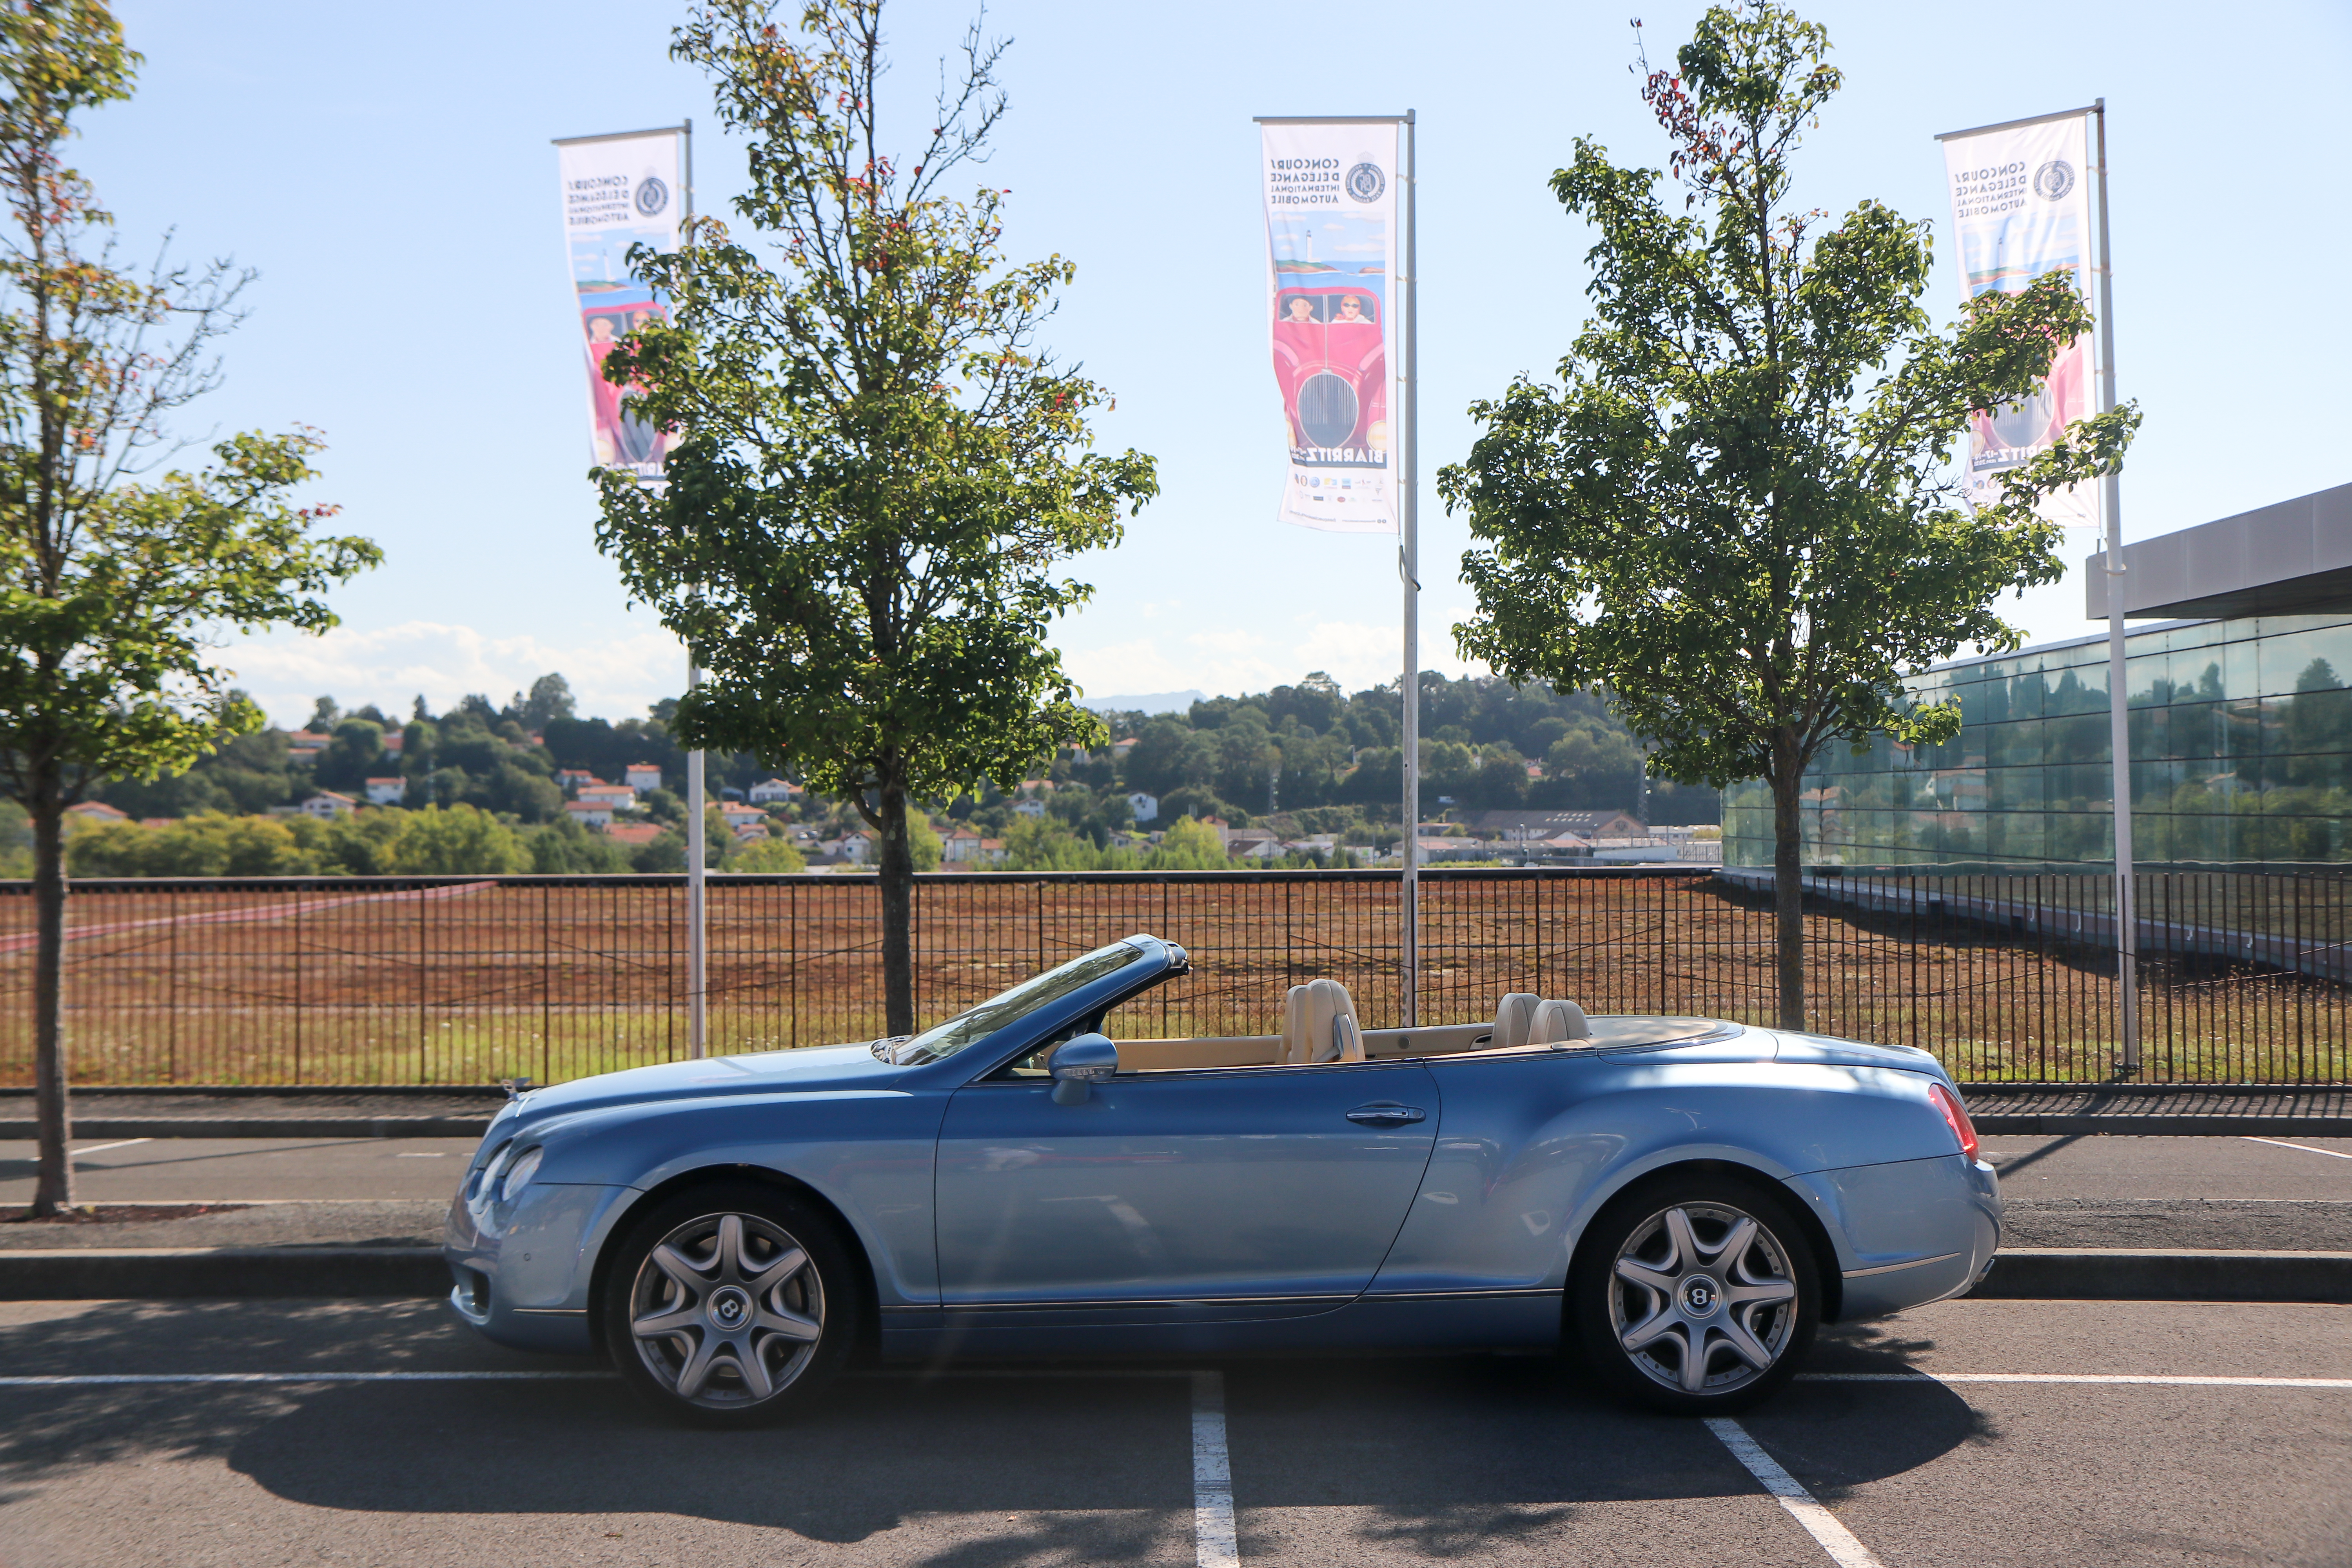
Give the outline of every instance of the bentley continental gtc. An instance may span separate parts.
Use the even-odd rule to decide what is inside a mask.
[[[1952,1080],[1927,1053],[1690,1017],[1587,1016],[1573,1000],[1502,995],[1491,1021],[1407,1029],[1363,1029],[1347,989],[1327,978],[1290,987],[1274,1036],[1143,1038],[1157,986],[1190,970],[1181,946],[1141,933],[1075,958],[910,1037],[643,1067],[530,1091],[503,1108],[470,1163],[446,1224],[455,1310],[499,1343],[549,1352],[604,1352],[639,1392],[684,1418],[727,1426],[774,1418],[809,1399],[856,1354],[885,1360],[1557,1349],[1578,1354],[1618,1394],[1672,1412],[1726,1413],[1765,1397],[1791,1375],[1821,1322],[1878,1315],[1964,1292],[1990,1268],[2001,1224],[1996,1184]]]

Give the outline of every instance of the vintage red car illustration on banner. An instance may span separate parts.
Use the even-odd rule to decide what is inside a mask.
[[[1388,458],[1385,274],[1380,262],[1351,271],[1320,262],[1282,259],[1276,262],[1276,318],[1272,333],[1274,364],[1289,426],[1293,462],[1300,466],[1385,468]]]

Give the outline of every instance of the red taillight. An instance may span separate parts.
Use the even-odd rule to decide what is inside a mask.
[[[1960,1100],[1940,1082],[1930,1082],[1931,1099],[1944,1118],[1958,1141],[1961,1152],[1971,1161],[1979,1156],[1979,1142],[1971,1121]]]

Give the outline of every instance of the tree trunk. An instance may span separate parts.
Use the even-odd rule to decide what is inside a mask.
[[[904,786],[887,783],[879,792],[880,837],[878,871],[883,922],[883,949],[887,1034],[895,1037],[914,1033],[913,984],[911,945],[913,868]]]
[[[35,984],[35,1052],[37,1173],[32,1213],[37,1218],[53,1215],[74,1203],[73,1171],[68,1153],[70,1121],[61,1023],[62,955],[67,885],[62,853],[63,791],[54,765],[35,765],[33,818],[37,943]]]
[[[1800,802],[1803,773],[1793,738],[1783,734],[1776,742],[1775,773],[1770,780],[1774,800],[1775,878],[1774,886],[1777,940],[1779,1010],[1778,1028],[1794,1031],[1807,1030],[1801,879],[1801,820]]]

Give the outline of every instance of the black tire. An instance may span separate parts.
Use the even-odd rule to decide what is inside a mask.
[[[852,1351],[862,1312],[864,1284],[832,1215],[813,1204],[767,1185],[738,1180],[701,1185],[662,1201],[631,1225],[612,1260],[599,1305],[607,1348],[625,1382],[660,1410],[691,1424],[726,1427],[764,1425],[803,1408],[837,1375]]]
[[[1638,1186],[1610,1204],[1587,1230],[1570,1276],[1567,1307],[1572,1329],[1595,1374],[1612,1392],[1627,1400],[1675,1415],[1722,1415],[1747,1408],[1769,1396],[1789,1380],[1813,1341],[1819,1321],[1821,1289],[1816,1255],[1791,1206],[1760,1183],[1712,1174],[1675,1175]],[[1699,1359],[1695,1378],[1686,1359],[1696,1340]],[[1745,1223],[1755,1226],[1743,1241],[1733,1234]]]

